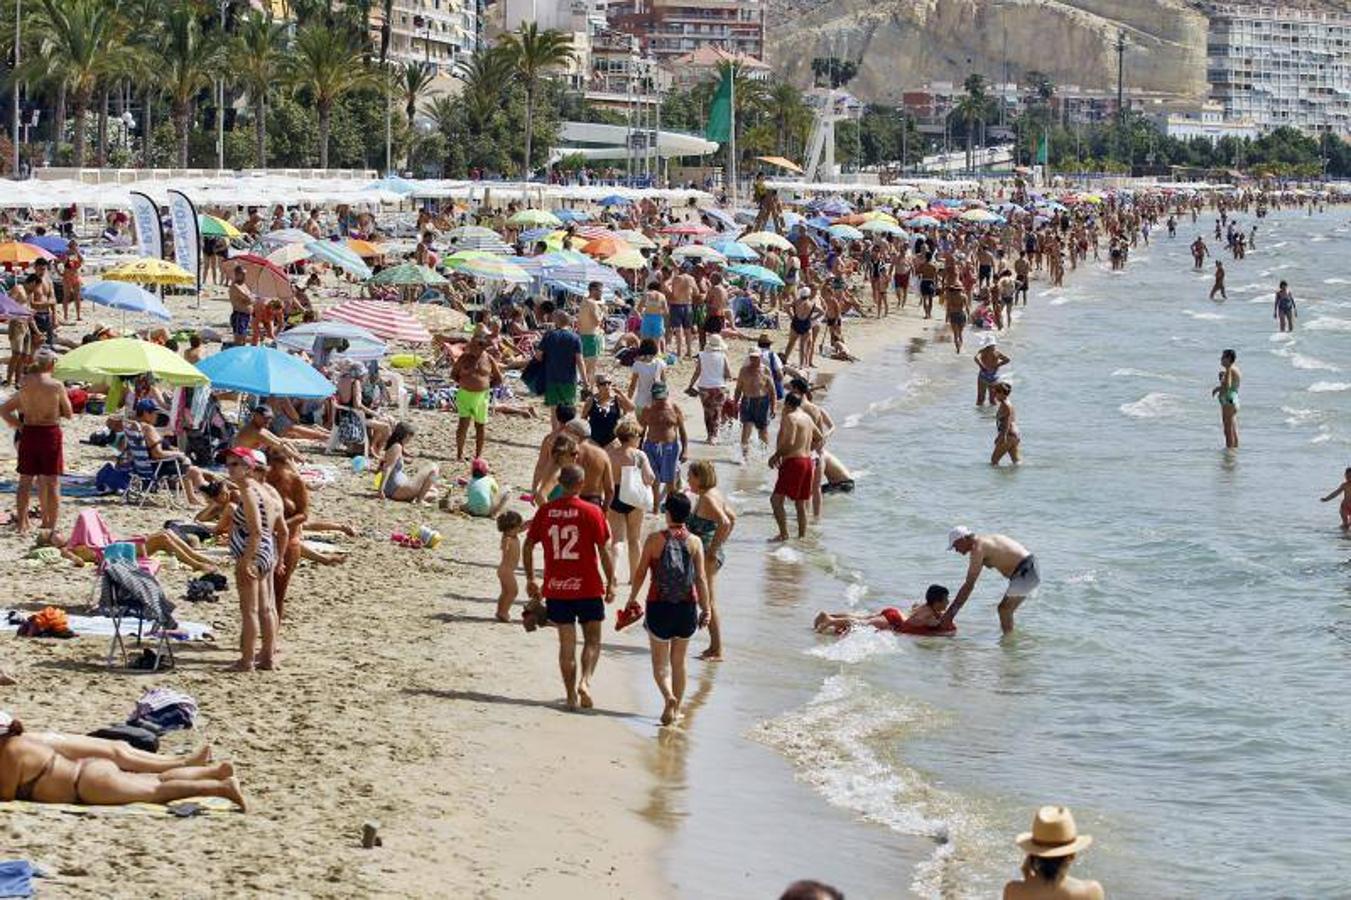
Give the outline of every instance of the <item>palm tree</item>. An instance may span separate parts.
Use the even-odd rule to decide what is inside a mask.
[[[966,144],[965,155],[966,167],[969,172],[974,167],[973,144],[976,122],[983,122],[987,114],[989,99],[987,95],[984,76],[973,73],[966,78],[964,84],[964,93],[954,107],[954,112],[964,124],[966,133]]]
[[[540,81],[548,69],[564,65],[575,58],[570,38],[561,32],[550,29],[541,32],[535,23],[522,22],[517,31],[503,35],[500,40],[512,59],[516,76],[524,86],[526,97],[524,176],[529,181],[531,174],[534,103]]]
[[[400,89],[404,99],[406,116],[409,127],[413,127],[418,101],[436,76],[436,67],[423,61],[407,61],[400,74]]]
[[[502,45],[482,50],[467,59],[459,60],[454,74],[464,84],[459,100],[466,104],[470,123],[476,131],[480,130],[500,104],[505,91],[515,74],[515,67],[510,51]]]
[[[76,167],[83,167],[86,145],[85,116],[102,78],[118,66],[125,51],[122,39],[125,34],[115,4],[106,0],[41,0],[41,8],[35,17],[36,33],[40,35],[37,54],[20,67],[19,78],[30,82],[48,79],[64,91],[74,121],[73,162]]]
[[[765,111],[775,128],[775,151],[780,156],[791,157],[793,150],[810,129],[812,119],[810,111],[804,102],[801,90],[790,82],[775,82],[769,90],[765,105]]]
[[[285,34],[285,27],[275,22],[270,15],[254,11],[239,26],[230,53],[232,67],[240,83],[246,91],[253,106],[256,149],[256,164],[263,169],[267,167],[266,144],[267,95],[280,76],[283,63],[282,44]]]
[[[375,82],[371,70],[364,65],[362,50],[349,32],[331,29],[316,24],[304,26],[298,34],[287,62],[286,77],[293,87],[308,92],[318,114],[318,135],[320,167],[327,168],[329,136],[333,106],[350,92]]]
[[[200,20],[191,6],[171,6],[166,8],[158,31],[156,48],[159,64],[158,78],[165,87],[178,140],[178,162],[181,167],[188,166],[192,102],[198,93],[211,85],[222,56],[223,47],[206,39]]]

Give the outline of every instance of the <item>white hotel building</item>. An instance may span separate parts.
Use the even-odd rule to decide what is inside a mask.
[[[1351,135],[1351,16],[1337,13],[1315,12],[1279,6],[1241,6],[1213,5],[1206,10],[1210,20],[1207,54],[1211,97],[1221,105],[1225,119],[1251,122],[1262,132],[1289,125],[1307,132],[1329,132],[1343,136]]]

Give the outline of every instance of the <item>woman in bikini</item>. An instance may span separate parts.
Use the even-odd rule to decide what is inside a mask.
[[[974,359],[978,368],[977,389],[977,406],[984,406],[988,393],[991,404],[995,403],[993,389],[999,380],[999,369],[1010,362],[1010,358],[998,350],[996,342],[991,335],[989,340],[975,355]]]
[[[1241,383],[1241,373],[1236,363],[1236,350],[1227,349],[1222,352],[1221,361],[1222,369],[1218,375],[1219,384],[1212,391],[1212,395],[1216,397],[1220,405],[1226,449],[1237,449],[1239,445],[1236,420],[1239,407],[1239,390]]]
[[[991,464],[997,466],[1006,453],[1009,457],[1012,463],[1016,465],[1021,462],[1020,437],[1013,406],[1009,401],[1012,386],[1007,382],[999,382],[989,390],[997,403],[996,420],[997,430]]]
[[[72,240],[68,244],[67,254],[61,265],[62,293],[62,320],[70,323],[69,306],[74,301],[77,322],[82,320],[81,288],[82,284],[80,273],[84,260],[78,249],[76,241]]]
[[[709,592],[709,647],[698,657],[705,661],[721,661],[723,657],[721,642],[720,619],[716,602],[715,579],[725,560],[724,546],[736,524],[736,517],[717,485],[717,477],[715,467],[705,459],[691,463],[688,472],[689,487],[694,496],[694,504],[685,525],[692,534],[699,538],[703,547],[704,571]]]
[[[229,762],[211,763],[209,746],[190,756],[170,757],[138,751],[119,742],[56,734],[27,735],[21,722],[5,716],[0,737],[0,800],[93,805],[122,805],[139,802],[164,803],[191,797],[214,796],[227,798],[244,810],[247,803]]]
[[[382,498],[405,502],[421,503],[437,484],[437,471],[434,466],[412,478],[405,472],[406,460],[411,457],[406,448],[416,434],[414,427],[401,421],[394,428],[389,438],[382,458],[380,491]]]
[[[615,477],[622,480],[626,468],[637,468],[648,494],[655,482],[655,475],[647,456],[639,447],[642,428],[632,416],[624,416],[614,430],[614,442],[605,447]],[[646,506],[629,504],[620,498],[620,483],[617,483],[607,516],[611,534],[610,551],[613,559],[621,542],[626,545],[630,579],[637,566],[642,547],[642,529]]]

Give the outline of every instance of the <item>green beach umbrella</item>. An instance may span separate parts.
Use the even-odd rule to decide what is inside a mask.
[[[132,338],[122,338],[91,342],[64,355],[55,366],[54,376],[62,380],[94,380],[109,376],[131,377],[146,374],[152,375],[158,380],[174,386],[198,386],[210,383],[207,376],[176,353],[157,344]]]
[[[371,277],[370,283],[378,285],[411,286],[422,286],[443,285],[448,283],[446,278],[430,268],[414,263],[406,263],[383,270]]]

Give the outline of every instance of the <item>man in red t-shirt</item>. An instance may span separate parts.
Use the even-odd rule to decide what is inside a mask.
[[[614,600],[614,578],[612,562],[607,550],[610,534],[603,510],[579,497],[586,476],[580,465],[563,466],[558,477],[564,496],[541,507],[532,520],[522,551],[529,598],[545,598],[548,618],[558,631],[560,643],[560,667],[569,709],[591,708],[590,684],[600,655],[605,605]],[[534,548],[538,543],[544,547],[544,590],[535,581]],[[581,657],[581,673],[578,679],[576,652],[576,624],[581,623],[584,642]]]

